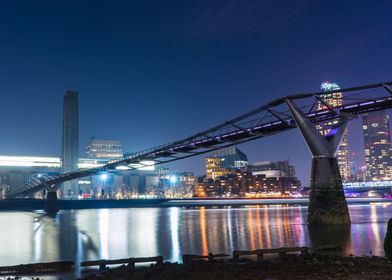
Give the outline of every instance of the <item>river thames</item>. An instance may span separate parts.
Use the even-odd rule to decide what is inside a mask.
[[[76,265],[85,260],[108,259],[162,255],[166,261],[181,262],[182,254],[205,254],[209,252],[230,254],[237,249],[246,250],[250,249],[301,246],[314,247],[327,244],[341,244],[344,254],[384,256],[383,243],[388,219],[392,217],[392,203],[387,203],[351,204],[349,208],[352,222],[351,226],[330,226],[323,228],[309,228],[306,222],[307,208],[303,206],[256,205],[236,207],[213,207],[183,208],[179,207],[159,208],[97,209],[79,210],[62,210],[54,217],[50,217],[39,211],[33,212],[11,211],[0,212],[1,235],[0,250],[0,265],[15,265],[25,263],[58,261],[63,260],[75,261]]]

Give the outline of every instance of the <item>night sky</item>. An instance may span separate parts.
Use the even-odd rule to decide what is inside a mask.
[[[193,1],[21,1],[0,1],[0,66],[1,122],[0,155],[38,155],[59,156],[61,152],[62,104],[64,89],[74,89],[80,92],[80,152],[84,156],[84,148],[91,136],[118,139],[123,142],[125,151],[133,152],[182,138],[227,120],[284,95],[319,90],[321,82],[327,80],[336,82],[345,87],[392,80],[392,1],[261,1],[257,0]],[[297,130],[288,132],[239,146],[248,156],[250,162],[289,159],[295,165],[299,177],[307,185],[310,172],[310,154]],[[358,163],[363,163],[363,144],[360,120],[350,124],[349,149],[358,153]],[[171,164],[172,169],[193,171],[198,175],[204,173],[204,156]]]

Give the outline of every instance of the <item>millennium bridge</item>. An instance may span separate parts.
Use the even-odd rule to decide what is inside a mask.
[[[317,92],[291,95],[281,97],[269,103],[216,126],[183,139],[156,147],[125,155],[121,158],[115,159],[100,167],[88,169],[82,169],[56,175],[44,175],[40,177],[35,177],[27,184],[19,188],[10,190],[7,194],[7,198],[24,197],[46,188],[47,209],[57,209],[57,191],[63,182],[101,173],[117,173],[141,168],[152,162],[157,165],[179,160],[276,134],[295,128],[299,129],[312,154],[312,165],[308,217],[308,224],[345,224],[350,223],[350,219],[336,157],[347,123],[362,114],[392,108],[392,82],[387,82],[322,92]],[[317,131],[316,124],[332,120],[337,120],[327,135],[323,136]],[[335,99],[342,99],[342,106],[332,106],[329,101]],[[338,98],[334,93],[341,93]]]

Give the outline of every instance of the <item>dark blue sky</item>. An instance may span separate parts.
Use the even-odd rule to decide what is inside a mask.
[[[120,139],[124,144],[125,150],[131,152],[172,141],[219,123],[283,95],[318,90],[321,82],[325,80],[337,81],[342,87],[392,80],[392,3],[388,1],[250,1],[239,0],[213,1],[21,1],[0,1],[0,86],[1,102],[0,119],[1,123],[0,154],[27,155],[60,155],[61,146],[62,99],[65,88],[80,91],[80,135],[81,153],[90,136]],[[252,161],[289,159],[296,165],[298,176],[306,182],[309,175],[310,155],[298,132],[293,131],[239,146]],[[198,175],[204,171],[203,156],[173,164],[174,169],[195,171]],[[362,156],[362,136],[358,120],[350,126],[350,148]]]

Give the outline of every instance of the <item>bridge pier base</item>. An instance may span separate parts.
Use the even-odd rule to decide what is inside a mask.
[[[312,168],[309,199],[308,214],[308,224],[350,224],[350,219],[347,203],[345,197],[338,165],[337,158],[324,157],[316,158],[318,157],[312,159]]]
[[[344,193],[336,155],[344,134],[348,119],[346,116],[340,116],[341,120],[338,124],[331,128],[330,132],[324,137],[318,132],[315,126],[297,106],[290,100],[286,98],[286,102],[299,129],[312,154],[312,166],[310,188],[308,212],[308,224],[331,224],[350,224],[350,218],[347,204]]]
[[[55,191],[47,191],[45,202],[45,204],[44,211],[49,214],[53,214],[58,212],[59,211],[58,204],[57,192]]]

